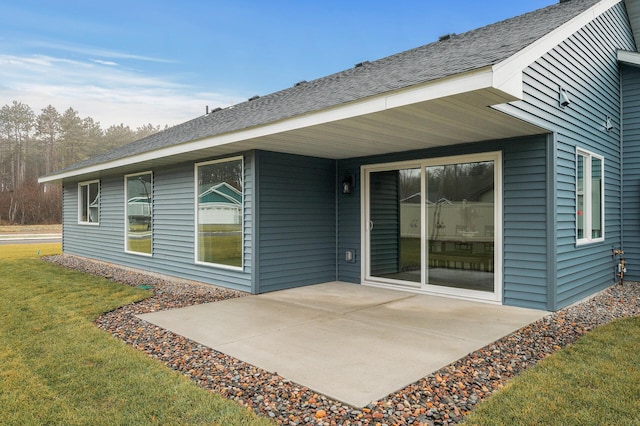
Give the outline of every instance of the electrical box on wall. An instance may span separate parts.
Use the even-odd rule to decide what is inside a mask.
[[[345,252],[345,261],[349,263],[355,263],[356,254],[356,250],[354,249],[347,249]]]

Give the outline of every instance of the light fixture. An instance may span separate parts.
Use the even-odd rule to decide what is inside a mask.
[[[612,120],[610,116],[607,116],[605,122],[605,128],[607,132],[613,130],[613,124]]]
[[[565,107],[569,106],[571,102],[568,93],[564,88],[560,87],[559,92],[559,100],[560,106],[564,108]]]
[[[348,173],[347,173],[342,181],[342,193],[345,194],[350,194],[353,188],[354,184],[354,180],[352,176]]]

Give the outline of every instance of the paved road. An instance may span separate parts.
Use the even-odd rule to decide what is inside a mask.
[[[0,245],[9,244],[31,244],[54,243],[60,243],[62,239],[60,234],[4,234],[0,236]]]

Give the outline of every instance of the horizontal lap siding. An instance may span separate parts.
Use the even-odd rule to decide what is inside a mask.
[[[350,194],[343,194],[339,190],[338,197],[338,230],[337,253],[338,279],[342,281],[356,283],[361,283],[361,216],[361,199],[362,181],[360,173],[361,162],[358,160],[344,160],[339,162],[337,175],[340,182],[347,175],[352,175],[354,183]],[[345,254],[347,250],[352,250],[355,254],[355,259],[351,262],[347,262],[345,258]]]
[[[71,214],[77,211],[77,183],[65,183],[64,210],[65,239],[64,252],[156,273],[164,274],[247,291],[251,291],[252,250],[251,239],[252,231],[250,218],[245,217],[244,226],[244,267],[242,271],[229,270],[195,263],[195,228],[194,164],[190,163],[153,171],[154,180],[153,191],[153,253],[151,257],[124,252],[124,175],[101,178],[100,219],[100,226],[77,225],[77,215]],[[245,156],[245,194],[244,205],[245,211],[251,209],[252,199],[251,194],[252,188],[251,163],[254,157],[250,154]]]
[[[361,221],[360,193],[362,189],[360,171],[362,165],[470,154],[494,151],[503,151],[503,223],[504,229],[503,254],[504,258],[503,281],[504,304],[546,309],[547,287],[546,190],[546,135],[478,143],[364,158],[339,161],[338,178],[348,173],[355,176],[356,183],[353,193],[349,195],[338,195],[339,205],[338,278],[345,281],[361,282],[361,257],[357,254],[355,264],[344,261],[343,254],[346,249],[361,248]]]
[[[259,221],[257,237],[259,246],[258,273],[258,291],[262,293],[276,290],[332,281],[336,280],[336,219],[335,200],[336,192],[335,161],[309,157],[258,151],[258,170],[259,194],[258,203]]]
[[[624,213],[623,232],[625,257],[628,265],[626,279],[640,281],[640,167],[637,166],[640,162],[640,69],[636,67],[623,66],[623,112],[624,126],[623,130],[624,150]]]
[[[620,114],[620,82],[616,54],[617,49],[635,50],[623,3],[619,3],[597,18],[526,69],[524,75],[524,101],[512,103],[503,109],[507,112],[539,124],[556,132],[555,158],[556,224],[557,283],[549,282],[555,301],[547,308],[554,310],[565,306],[611,284],[612,269],[611,246],[620,244],[621,232],[620,138],[618,118]],[[605,242],[576,246],[576,148],[582,148],[605,157]],[[558,92],[560,86],[569,92],[571,103],[566,109],[558,106]],[[604,124],[607,116],[614,118],[614,129],[610,132],[605,131]]]
[[[68,253],[108,261],[116,261],[117,253],[124,251],[124,215],[123,211],[124,203],[124,180],[123,176],[104,178],[100,180],[99,225],[78,224],[78,182],[64,182],[64,229],[65,233],[64,250]]]
[[[547,219],[546,208],[547,204],[546,165],[546,135],[532,138],[525,138],[505,144],[503,172],[504,181],[503,196],[503,253],[504,259],[503,272],[503,304],[540,309],[546,309],[547,297]]]

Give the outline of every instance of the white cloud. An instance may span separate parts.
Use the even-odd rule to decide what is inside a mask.
[[[56,42],[32,41],[27,43],[30,46],[38,48],[50,49],[96,57],[104,57],[109,58],[134,60],[150,62],[165,63],[172,63],[176,61],[167,59],[134,54],[124,52],[85,46],[74,45],[65,43]]]
[[[81,61],[42,55],[24,56],[0,54],[0,105],[8,104],[15,100],[27,104],[37,113],[51,103],[62,114],[69,106],[78,111],[81,117],[90,116],[105,128],[113,124],[123,123],[134,128],[149,123],[156,125],[174,125],[203,114],[207,105],[211,108],[229,106],[232,101],[229,95],[198,90],[174,77],[165,77],[145,75],[140,72],[124,69],[115,62],[98,60]],[[237,100],[247,96],[234,96]]]
[[[100,59],[94,59],[93,62],[96,62],[94,63],[110,66],[118,66],[118,63],[110,61],[98,60]]]

